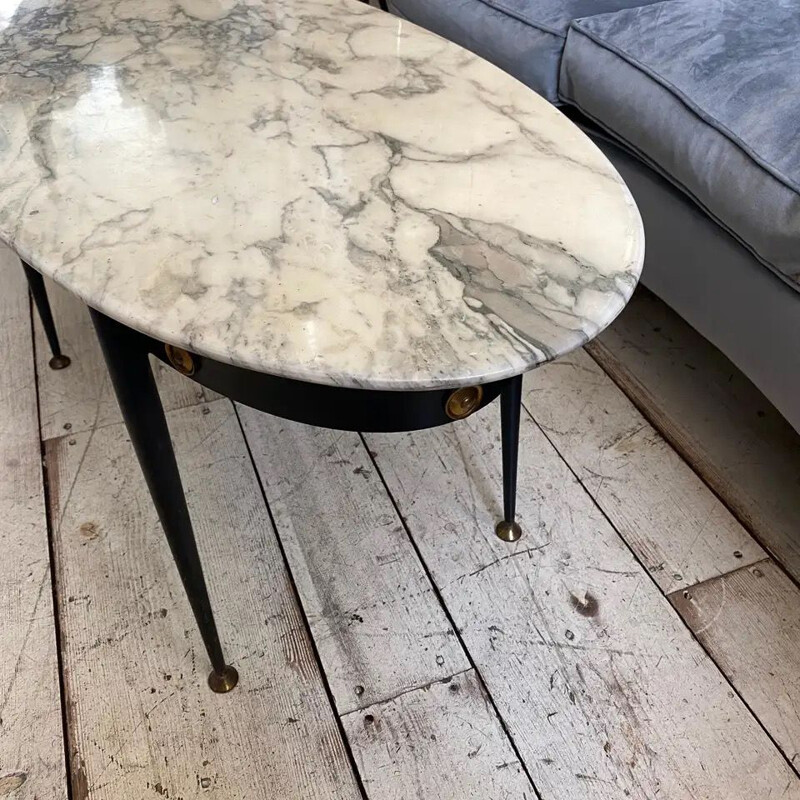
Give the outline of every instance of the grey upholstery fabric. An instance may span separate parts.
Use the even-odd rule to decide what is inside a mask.
[[[560,96],[622,140],[629,148],[692,196],[702,207],[793,288],[800,290],[800,0],[670,0],[653,5],[579,20],[571,26],[562,62]]]
[[[557,102],[558,72],[568,26],[571,20],[582,16],[652,3],[659,0],[388,0],[389,9],[396,14],[459,44],[485,58],[516,77],[552,102]]]

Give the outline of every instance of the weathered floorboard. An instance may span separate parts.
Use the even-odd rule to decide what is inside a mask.
[[[579,479],[650,572],[665,594],[763,559],[767,555],[716,496],[648,422],[587,353],[578,350],[567,357],[528,373],[525,378],[524,403],[538,423],[576,473]]]
[[[122,421],[121,416],[93,327],[85,304],[76,297],[46,278],[47,288],[63,352],[71,358],[72,364],[67,369],[55,371],[48,368],[50,352],[39,318],[35,315],[37,365],[41,400],[41,435],[45,440],[70,433],[74,434]],[[214,394],[153,358],[156,379],[164,407],[169,410],[188,406],[217,398]]]
[[[671,595],[670,599],[693,631],[794,765],[800,769],[800,591],[774,562],[768,560]]]
[[[800,507],[800,436],[741,372],[734,365],[655,296],[645,291],[637,291],[626,309],[608,330],[586,347],[672,445],[679,451],[779,562],[800,581]]]
[[[536,796],[464,653],[358,434],[319,429],[277,419],[243,407],[239,410],[279,534],[283,542],[320,656],[364,782],[371,800],[426,798],[531,798]]]
[[[60,600],[63,611],[65,681],[71,732],[70,743],[75,799],[122,800],[144,797],[288,798],[353,800],[361,796],[289,580],[231,403],[220,401],[170,412],[169,418],[223,644],[242,679],[233,693],[215,696],[206,686],[208,661],[132,449],[121,424],[47,442]]]
[[[530,418],[522,420],[519,513],[525,537],[511,547],[492,535],[501,499],[499,427],[494,405],[462,423],[398,438],[372,434],[366,438],[472,657],[541,795],[549,800],[599,799],[750,800],[755,797],[800,798],[800,781],[658,590]]]
[[[37,403],[28,290],[19,260],[4,246],[0,250],[0,370],[0,554],[0,759],[0,796],[21,800],[66,800],[67,785],[49,553],[37,411]]]
[[[535,800],[536,795],[493,712],[473,669],[459,675],[404,694],[392,700],[345,716],[343,722],[370,800],[467,800]]]
[[[241,407],[239,411],[279,535],[283,543],[340,715],[467,669],[470,665],[439,603],[403,527],[358,435],[301,425]]]

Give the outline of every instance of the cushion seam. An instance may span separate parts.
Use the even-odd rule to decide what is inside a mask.
[[[499,3],[495,4],[491,3],[486,0],[480,0],[483,4],[492,9],[521,22],[531,27],[565,40],[566,38],[566,33],[562,33],[542,23],[536,22],[526,19]]]
[[[751,161],[796,194],[800,195],[800,185],[786,175],[766,159],[760,156],[736,134],[690,99],[676,86],[637,59],[613,45],[600,39],[594,34],[586,30],[573,21],[570,28],[585,36],[592,41],[599,47],[606,50],[645,74],[672,94],[702,121],[726,137],[744,153],[748,156]]]
[[[758,252],[755,247],[746,241],[713,212],[689,189],[680,181],[671,175],[649,156],[627,140],[615,132],[589,112],[573,99],[560,95],[560,99],[576,108],[608,135],[612,142],[620,145],[649,168],[677,189],[689,199],[714,222],[749,252],[755,259],[794,291],[800,294],[800,284],[773,264]]]

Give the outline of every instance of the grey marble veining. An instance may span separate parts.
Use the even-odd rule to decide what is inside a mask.
[[[506,377],[567,352],[597,334],[620,312],[636,284],[644,255],[639,213],[619,176],[583,134],[536,94],[482,60],[433,35],[352,0],[71,0],[24,0],[6,5],[0,27],[0,236],[30,263],[108,315],[163,340],[224,361],[276,374],[330,384],[390,389],[462,385]]]

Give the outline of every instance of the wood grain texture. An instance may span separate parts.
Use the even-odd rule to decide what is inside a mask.
[[[69,700],[74,798],[97,800],[125,800],[159,796],[172,798],[207,797],[225,800],[263,798],[356,799],[360,795],[274,535],[231,404],[225,401],[170,412],[169,419],[221,636],[228,659],[238,667],[242,679],[233,693],[215,696],[206,686],[208,661],[124,427],[118,424],[48,442],[47,451],[63,617],[66,688]]]
[[[404,694],[394,699],[345,716],[343,722],[370,800],[410,800],[415,797],[430,800],[534,800],[538,797],[513,751],[473,670]]]
[[[238,408],[280,537],[281,537],[339,713],[346,713],[467,669],[470,665],[439,603],[403,527],[358,434],[327,430],[293,423],[242,407]]]
[[[498,409],[492,406],[459,424],[397,438],[371,434],[367,439],[440,591],[541,795],[549,800],[599,799],[750,800],[755,797],[800,798],[800,781],[661,594],[530,418],[522,420],[519,513],[525,536],[515,545],[504,545],[492,533],[500,511],[501,485]]]
[[[63,352],[71,358],[72,362],[68,369],[54,371],[49,368],[50,351],[38,315],[34,315],[35,319],[37,365],[41,399],[41,435],[44,440],[68,434],[74,434],[107,425],[121,422],[121,416],[87,308],[82,301],[46,278],[47,289]],[[156,359],[152,359],[156,379],[164,407],[168,410],[185,407],[219,398],[216,394],[174,371]]]
[[[773,561],[767,560],[669,596],[675,607],[793,764],[800,769],[800,590]]]
[[[66,799],[67,790],[48,536],[45,509],[29,299],[27,287],[19,260],[3,246],[0,250],[0,367],[0,551],[0,764],[0,797],[8,796],[15,800]]]
[[[581,350],[525,375],[524,404],[584,485],[666,594],[765,558],[764,551],[703,482],[641,414],[591,357]]]
[[[667,440],[678,450],[777,560],[800,581],[800,503],[797,490],[800,483],[800,436],[741,372],[729,360],[648,291],[638,291],[629,305],[611,327],[586,348],[632,399]]]

